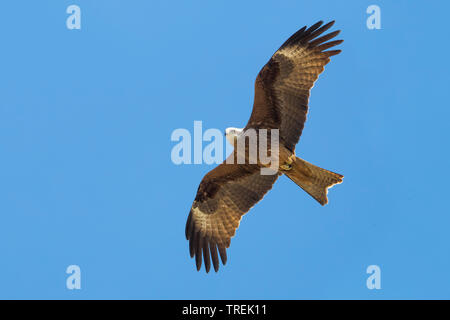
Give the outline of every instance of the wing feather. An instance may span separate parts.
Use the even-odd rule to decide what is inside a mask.
[[[251,209],[272,187],[279,175],[261,175],[259,165],[237,164],[228,164],[224,162],[206,175],[200,184],[188,217],[185,230],[187,240],[189,240],[189,250],[191,258],[195,256],[196,266],[199,271],[203,262],[208,273],[212,263],[216,272],[219,268],[219,255],[224,265],[227,260],[226,248],[230,246],[231,239],[235,234],[243,215]]]
[[[330,57],[339,54],[341,50],[327,50],[340,44],[344,41],[338,40],[328,41],[340,34],[339,30],[320,36],[334,25],[334,20],[324,25],[322,21],[320,21],[309,28],[305,26],[292,35],[275,53],[259,73],[255,82],[255,97],[253,111],[246,128],[280,128],[280,137],[286,147],[293,151],[301,135],[307,115],[310,91],[318,77],[323,71],[326,64],[330,61]]]

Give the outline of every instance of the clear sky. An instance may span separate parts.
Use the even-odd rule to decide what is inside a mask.
[[[447,201],[448,169],[449,70],[448,15],[450,4],[446,1],[198,1],[20,0],[3,2],[0,14],[1,46],[0,59],[0,298],[117,299],[311,299],[450,298],[450,214]],[[341,32],[343,53],[333,58],[311,92],[309,117],[297,150],[299,156],[319,166],[345,175],[344,183],[329,190],[330,204],[323,208],[285,176],[279,179],[271,192],[244,217],[228,252],[228,264],[217,273],[196,272],[184,235],[185,222],[200,180],[214,165],[175,165],[171,160],[171,133],[179,127],[193,131],[194,120],[203,121],[203,128],[244,127],[252,109],[254,78],[276,49],[301,26],[334,19]],[[66,289],[66,267],[77,264],[81,269],[81,290]],[[81,7],[81,31],[66,28],[67,7],[73,3]],[[374,3],[381,7],[381,30],[366,28],[367,7]],[[372,264],[381,268],[381,290],[368,290],[366,268]]]

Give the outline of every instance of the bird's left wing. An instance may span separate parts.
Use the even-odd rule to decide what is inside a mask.
[[[273,175],[261,175],[259,165],[227,164],[225,161],[206,175],[200,183],[197,194],[190,211],[186,225],[186,237],[189,242],[190,255],[196,259],[197,270],[200,270],[203,256],[206,272],[209,272],[212,260],[215,271],[219,269],[218,252],[224,265],[227,259],[226,251],[243,215],[251,209],[271,188],[278,177],[278,173]]]

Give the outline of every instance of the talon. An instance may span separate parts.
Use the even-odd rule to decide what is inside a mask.
[[[295,155],[294,155],[290,157],[285,161],[285,163],[279,167],[281,168],[279,169],[285,170],[287,171],[292,169],[292,165],[294,161],[295,157]]]

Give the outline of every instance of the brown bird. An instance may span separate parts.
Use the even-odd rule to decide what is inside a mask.
[[[335,184],[342,183],[343,176],[339,174],[320,168],[295,156],[295,147],[301,135],[307,115],[310,90],[332,56],[339,54],[342,50],[327,50],[343,42],[343,40],[329,41],[339,34],[339,30],[320,36],[333,25],[334,21],[324,25],[321,21],[308,28],[303,27],[290,37],[275,53],[259,73],[256,79],[253,111],[246,127],[242,129],[230,128],[226,130],[226,137],[235,147],[233,153],[221,164],[205,175],[199,186],[187,220],[185,233],[189,244],[190,256],[195,257],[197,270],[200,270],[203,256],[206,272],[209,272],[212,263],[216,272],[219,268],[219,255],[224,266],[227,261],[226,251],[243,215],[249,211],[272,187],[279,175],[285,174],[293,181],[322,205],[327,204],[327,189]],[[261,169],[269,166],[258,157],[252,164],[249,154],[250,147],[245,144],[245,163],[238,162],[237,141],[249,141],[247,132],[261,132],[261,129],[275,130],[278,134],[278,164],[273,174],[262,174]],[[267,145],[271,155],[275,148],[273,142]]]

